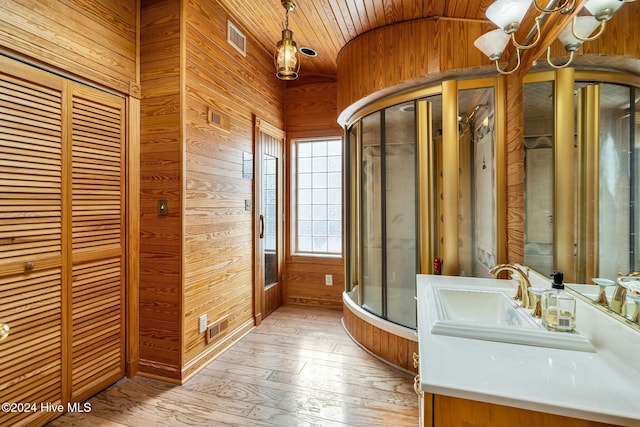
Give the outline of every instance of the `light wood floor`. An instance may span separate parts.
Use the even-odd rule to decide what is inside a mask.
[[[284,306],[274,312],[260,325],[183,386],[178,386],[142,377],[124,379],[90,399],[91,413],[68,413],[53,421],[49,426],[228,426],[367,426],[418,426],[418,400],[413,390],[413,377],[379,361],[356,345],[343,330],[341,323],[342,311],[298,306]]]

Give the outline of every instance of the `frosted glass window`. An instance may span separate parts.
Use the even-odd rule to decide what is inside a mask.
[[[330,254],[342,254],[342,141],[338,139],[321,140],[303,140],[295,142],[295,190],[295,231],[296,235],[294,252],[299,253]]]

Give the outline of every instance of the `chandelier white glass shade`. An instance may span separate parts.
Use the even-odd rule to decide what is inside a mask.
[[[612,17],[614,12],[618,10],[622,5],[625,2],[621,0],[589,0],[585,3],[584,8],[586,9],[599,21],[607,21]]]
[[[515,38],[515,33],[520,27],[521,23],[530,7],[533,0],[496,0],[486,11],[487,18],[493,22],[507,34],[510,34],[512,42],[517,49],[522,50],[528,49],[536,45],[540,38],[540,19],[542,15],[535,19],[536,31],[537,31],[535,40],[527,45],[522,45],[517,42]]]
[[[572,22],[568,24],[558,36],[558,40],[562,43],[565,48],[570,54],[569,60],[565,64],[557,65],[551,62],[550,54],[551,48],[547,48],[547,62],[554,68],[564,68],[572,62],[576,51],[580,48],[585,40],[589,40],[589,37],[594,30],[600,26],[600,22],[593,16],[580,16],[574,18]]]
[[[532,0],[497,0],[491,5],[490,5],[485,14],[488,19],[494,23],[506,33],[509,34],[513,33],[519,29],[520,24],[531,4]]]
[[[513,70],[508,72],[500,68],[498,61],[502,56],[505,49],[511,37],[499,28],[486,33],[474,41],[474,45],[491,60],[494,61],[497,71],[503,74],[509,74],[516,70],[520,63],[520,50],[517,50],[517,64]]]
[[[491,60],[495,61],[500,59],[511,37],[501,29],[495,29],[486,33],[475,40],[473,44]]]
[[[576,0],[497,0],[486,9],[486,17],[500,28],[485,34],[477,39],[473,44],[495,63],[496,69],[502,74],[510,74],[519,68],[521,61],[521,51],[534,47],[541,40],[541,22],[546,22],[548,15],[556,13],[567,14],[575,11]],[[605,24],[625,2],[632,2],[636,0],[587,0],[583,7],[593,16],[575,16],[572,21],[562,32],[558,37],[570,55],[569,61],[562,65],[554,65],[550,59],[550,48],[547,49],[547,60],[550,66],[557,68],[565,67],[573,60],[574,54],[585,41],[591,41],[597,39],[604,31]],[[522,21],[527,14],[532,4],[539,14],[535,19],[535,26],[529,30],[524,46],[515,41],[515,33],[519,30]],[[516,50],[516,56],[517,64],[509,72],[500,68],[498,61],[502,55],[510,38]],[[546,6],[541,6],[539,2],[546,2]]]
[[[287,0],[281,0],[281,4],[286,10],[285,24],[282,33],[282,39],[277,44],[274,56],[274,60],[276,67],[276,76],[282,80],[293,80],[297,78],[300,65],[297,43],[293,39],[293,32],[288,29],[288,18],[289,12],[295,10],[295,3]]]

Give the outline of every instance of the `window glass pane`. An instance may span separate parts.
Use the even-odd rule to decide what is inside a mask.
[[[312,172],[312,159],[310,158],[300,158],[298,161],[298,173],[308,173]]]
[[[308,220],[312,218],[312,206],[310,205],[298,205],[298,220]]]
[[[303,189],[313,188],[312,187],[312,174],[308,173],[300,173],[298,176],[298,188]]]
[[[341,178],[342,178],[340,173],[330,173],[328,174],[327,175],[327,182],[326,186],[329,188],[341,188]]]
[[[314,158],[321,157],[325,157],[327,154],[327,145],[326,141],[317,141],[312,143],[312,154]]]
[[[306,158],[311,157],[311,152],[312,152],[311,148],[311,144],[307,143],[303,143],[305,144],[297,144],[297,153],[298,159]]]
[[[327,206],[325,205],[313,205],[312,209],[313,211],[313,219],[316,220],[326,220],[327,218]]]
[[[327,211],[327,219],[330,220],[341,220],[341,218],[342,210],[340,205],[329,205]]]
[[[296,142],[296,161],[297,169],[295,182],[297,186],[295,192],[297,205],[296,209],[297,233],[295,252],[338,254],[342,252],[341,224],[342,218],[342,142],[339,138],[330,140],[322,140],[300,141]],[[331,244],[328,240],[331,235]]]
[[[340,156],[333,156],[327,158],[327,171],[332,172],[341,172],[342,168],[342,160]]]
[[[327,161],[326,157],[314,157],[312,160],[312,171],[315,172],[327,172]]]
[[[328,204],[333,205],[337,205],[340,209],[341,205],[341,190],[337,189],[328,189],[327,192],[327,200]]]
[[[322,189],[313,189],[312,192],[312,200],[314,205],[322,204],[322,205],[327,203],[327,192],[324,188]]]
[[[323,189],[327,187],[327,174],[325,173],[314,173],[312,178],[313,182],[313,188],[316,189]]]
[[[311,194],[312,194],[311,190],[302,189],[298,189],[298,203],[301,204],[311,204],[312,200]]]

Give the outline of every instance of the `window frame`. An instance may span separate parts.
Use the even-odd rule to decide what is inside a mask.
[[[344,197],[345,193],[344,186],[344,145],[345,143],[343,135],[326,135],[328,136],[310,137],[292,139],[290,145],[290,178],[289,182],[290,204],[290,252],[291,256],[298,257],[335,258],[342,258],[344,253]],[[340,143],[340,212],[339,218],[340,224],[340,237],[339,252],[329,252],[305,251],[299,250],[298,221],[299,215],[298,192],[299,188],[298,183],[298,160],[299,144],[316,142],[319,141],[324,142],[337,141]]]

